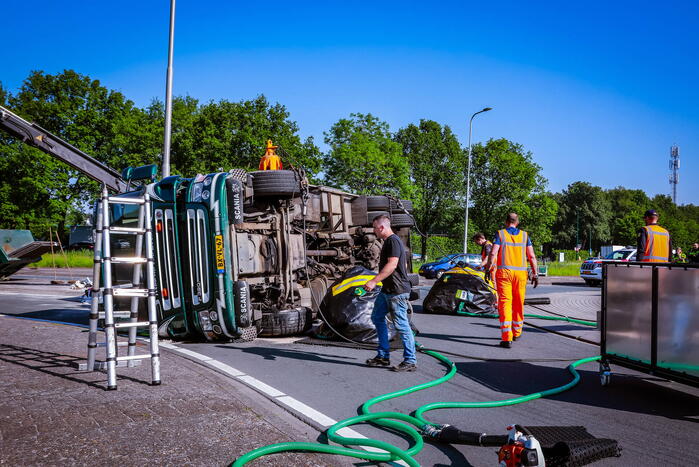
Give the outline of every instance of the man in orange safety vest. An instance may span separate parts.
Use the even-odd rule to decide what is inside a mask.
[[[658,219],[658,215],[656,211],[651,209],[646,211],[644,215],[644,221],[646,225],[639,230],[637,244],[637,261],[646,262],[669,262],[672,251],[672,245],[670,233],[665,229],[657,224]]]
[[[505,228],[498,231],[493,242],[493,248],[483,269],[491,272],[497,267],[495,275],[498,298],[498,309],[501,332],[501,338],[500,347],[511,348],[512,341],[518,339],[522,333],[524,316],[523,309],[528,276],[527,261],[531,264],[531,281],[535,288],[538,284],[537,262],[531,241],[527,232],[518,229],[519,219],[517,213],[508,213]]]

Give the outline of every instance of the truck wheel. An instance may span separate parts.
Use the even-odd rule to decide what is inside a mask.
[[[393,214],[391,217],[391,223],[392,227],[412,227],[414,224],[413,219],[410,215],[406,214]]]
[[[389,199],[384,196],[366,196],[367,206],[367,211],[389,211],[390,207]]]
[[[309,329],[312,323],[312,315],[311,310],[303,307],[269,313],[263,313],[260,327],[259,336],[264,337],[288,336],[298,334]]]
[[[408,279],[409,281],[412,286],[418,286],[420,277],[419,274],[417,274],[409,273],[408,275],[407,273]]]
[[[413,206],[412,201],[402,199],[400,200],[403,206],[407,211],[412,213],[413,211]],[[400,213],[404,213],[404,211],[399,209],[396,202],[395,201],[391,199],[390,202],[390,210],[393,212]]]
[[[257,171],[249,173],[253,176],[253,188],[255,196],[276,196],[288,197],[301,193],[300,181],[298,180],[295,172],[288,170],[269,170],[267,171]]]

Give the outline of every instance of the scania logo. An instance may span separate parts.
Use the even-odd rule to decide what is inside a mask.
[[[248,289],[244,285],[239,288],[238,294],[239,292],[239,300],[240,314],[244,316],[248,314]]]
[[[242,219],[241,196],[239,191],[235,191],[233,194],[233,199],[234,217],[237,221],[238,220]]]

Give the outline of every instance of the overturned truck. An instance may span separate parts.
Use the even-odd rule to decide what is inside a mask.
[[[15,137],[65,162],[122,197],[142,197],[145,190],[151,199],[160,335],[176,338],[204,337],[208,340],[250,340],[257,336],[292,335],[306,330],[310,325],[330,284],[351,267],[360,266],[376,270],[382,245],[370,226],[373,218],[381,214],[390,215],[395,230],[410,252],[410,203],[383,196],[360,196],[332,188],[309,184],[302,170],[274,170],[249,172],[239,169],[188,178],[177,175],[154,181],[155,168],[126,169],[118,173],[35,124],[29,122],[0,106],[0,127]],[[134,205],[112,205],[110,209],[110,224],[117,227],[132,227],[138,224],[138,207]],[[133,236],[111,234],[111,250],[118,256],[134,255]],[[113,264],[116,287],[134,282],[130,274]],[[115,304],[128,310],[130,299]]]

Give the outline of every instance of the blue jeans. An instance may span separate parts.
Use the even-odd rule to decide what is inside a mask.
[[[416,363],[415,341],[408,318],[408,293],[398,294],[387,294],[380,292],[375,302],[371,317],[372,321],[376,328],[378,339],[377,355],[382,358],[389,358],[390,349],[388,335],[388,329],[386,321],[387,314],[391,314],[392,320],[402,342],[404,348],[403,355],[404,361],[410,363]]]

